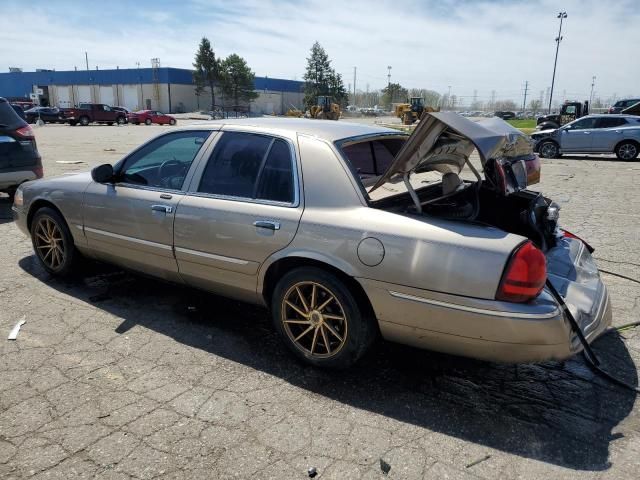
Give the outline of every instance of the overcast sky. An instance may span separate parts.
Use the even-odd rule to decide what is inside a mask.
[[[550,85],[558,26],[557,11],[566,10],[556,81],[556,95],[582,100],[589,97],[592,76],[596,75],[596,97],[640,95],[640,0],[425,0],[333,2],[329,0],[287,1],[256,0],[212,1],[207,0],[67,1],[33,0],[29,2],[0,0],[4,19],[0,31],[0,71],[8,71],[8,67],[22,67],[25,71],[41,68],[68,70],[85,67],[84,50],[88,51],[90,68],[135,68],[136,62],[149,67],[151,57],[159,57],[163,66],[190,68],[199,39],[207,35],[218,55],[238,54],[244,57],[257,75],[301,80],[311,44],[317,39],[327,52],[335,69],[342,74],[346,85],[353,82],[353,66],[357,66],[357,89],[376,89],[387,85],[387,65],[392,66],[391,80],[407,87],[427,88],[446,93],[450,85],[452,92],[468,100],[476,89],[479,100],[488,100],[495,89],[497,99],[521,99],[525,81],[529,80],[529,92],[536,98]]]

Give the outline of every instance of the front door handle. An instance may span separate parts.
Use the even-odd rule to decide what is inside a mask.
[[[268,229],[273,230],[279,230],[280,228],[280,223],[276,221],[264,220],[258,220],[252,223],[255,227]]]
[[[587,131],[583,132],[585,135],[588,135],[592,133],[590,132]]]
[[[151,208],[152,211],[158,211],[166,213],[171,213],[173,212],[173,208],[172,206],[162,205],[152,205]]]

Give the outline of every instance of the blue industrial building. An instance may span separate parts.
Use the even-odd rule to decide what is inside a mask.
[[[175,68],[148,68],[95,70],[17,72],[0,73],[0,96],[8,98],[28,98],[33,93],[40,93],[39,100],[41,104],[63,107],[73,106],[81,102],[92,102],[124,106],[131,109],[155,109],[169,112],[192,111],[208,107],[211,101],[209,93],[196,97],[191,70]],[[257,99],[250,104],[251,111],[258,113],[282,113],[292,106],[301,108],[303,95],[303,82],[298,81],[265,77],[255,77],[255,88],[259,95]],[[221,98],[216,91],[216,101]]]

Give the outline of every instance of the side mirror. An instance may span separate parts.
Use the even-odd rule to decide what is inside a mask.
[[[114,177],[114,172],[112,164],[103,164],[93,168],[91,171],[92,180],[98,183],[108,183],[112,181]]]

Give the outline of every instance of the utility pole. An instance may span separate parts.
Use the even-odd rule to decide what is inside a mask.
[[[392,67],[391,66],[387,66],[388,72],[388,76],[387,74],[388,80],[388,89],[390,86],[391,71]]]
[[[560,20],[559,33],[555,40],[557,44],[556,49],[554,64],[551,89],[549,100],[548,113],[551,113],[551,109],[552,101],[556,70],[559,49],[559,45],[563,38],[561,34],[562,30],[562,24],[564,19],[567,18],[567,13],[564,11],[558,13],[557,18],[561,19]]]
[[[590,109],[593,102],[594,87],[595,85],[596,76],[593,76],[592,79],[591,90],[589,102],[589,107]]]
[[[88,54],[86,50],[85,52],[85,56],[86,68],[87,72],[89,70],[88,59]]]
[[[522,110],[523,114],[524,114],[526,107],[526,101],[528,89],[528,81],[525,81],[524,98],[523,102],[523,106]]]
[[[451,104],[451,87],[449,84],[448,88],[447,103],[447,108],[450,108]]]
[[[353,95],[354,101],[355,103],[356,95],[356,74],[357,68],[358,67],[354,66],[354,73],[353,90]]]

